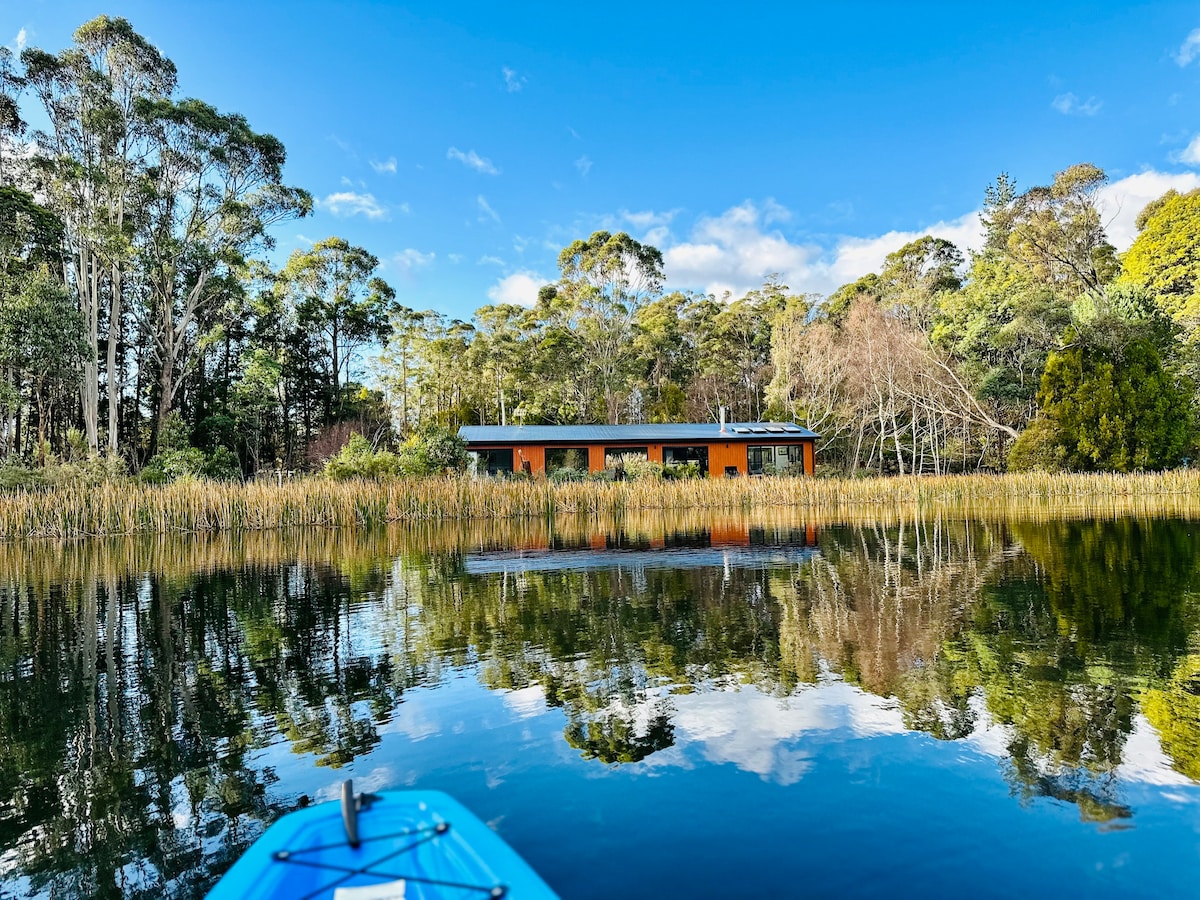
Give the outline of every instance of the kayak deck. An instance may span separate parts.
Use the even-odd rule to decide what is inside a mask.
[[[557,896],[520,856],[480,820],[450,796],[439,791],[403,791],[353,796],[354,811],[346,811],[346,804],[325,803],[291,813],[273,824],[243,855],[208,894],[208,900],[232,900],[236,898],[286,898],[290,900],[331,900],[359,896],[431,900],[503,897],[513,900],[553,900]]]

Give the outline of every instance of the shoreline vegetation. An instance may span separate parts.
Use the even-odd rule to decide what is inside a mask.
[[[553,483],[548,481],[492,480],[459,477],[338,481],[325,477],[300,478],[280,485],[266,482],[228,483],[204,480],[182,481],[160,486],[118,482],[17,492],[0,498],[0,541],[40,538],[64,539],[142,535],[272,531],[294,528],[374,528],[399,523],[533,521],[567,518],[606,520],[627,515],[666,514],[793,511],[812,524],[895,523],[929,514],[950,514],[985,520],[1134,516],[1173,517],[1200,516],[1200,470],[1175,470],[1161,473],[1025,474],[858,478],[854,479],[766,477],[754,479]]]

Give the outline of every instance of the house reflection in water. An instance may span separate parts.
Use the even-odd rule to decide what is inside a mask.
[[[773,527],[731,523],[704,529],[674,531],[664,530],[658,534],[632,533],[621,530],[599,529],[589,534],[566,537],[555,535],[515,548],[469,552],[463,558],[463,568],[466,574],[483,575],[524,572],[573,571],[629,567],[683,569],[707,568],[754,568],[802,563],[817,552],[817,529],[812,525]]]

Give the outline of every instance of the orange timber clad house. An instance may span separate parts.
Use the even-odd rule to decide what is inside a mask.
[[[498,474],[521,472],[547,475],[564,468],[593,472],[615,468],[622,456],[634,455],[665,464],[694,464],[708,477],[726,477],[780,473],[813,474],[815,464],[814,443],[819,435],[794,423],[759,422],[753,423],[727,423],[552,426],[462,426],[459,431],[479,473]]]

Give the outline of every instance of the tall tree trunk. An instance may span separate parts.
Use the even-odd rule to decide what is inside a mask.
[[[82,410],[86,437],[90,453],[97,453],[99,448],[98,422],[99,418],[99,376],[98,345],[99,269],[94,258],[86,247],[80,247],[76,276],[81,312],[84,318],[90,352],[83,365],[83,377],[80,389]]]
[[[172,407],[175,393],[175,382],[174,377],[175,355],[173,346],[164,350],[159,382],[160,391],[158,407],[153,435],[155,447]]]
[[[118,350],[121,334],[122,298],[122,279],[119,267],[113,264],[111,272],[111,292],[109,308],[108,336],[106,366],[108,394],[108,408],[107,449],[110,456],[116,456],[118,448],[119,412],[121,393],[121,378],[117,368]]]
[[[44,468],[46,464],[46,417],[43,393],[43,384],[42,379],[38,378],[35,383],[34,388],[35,400],[38,416],[38,446],[37,450],[39,466]]]

